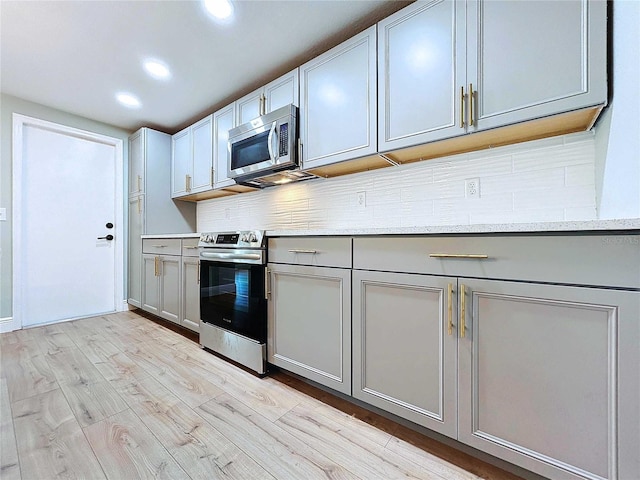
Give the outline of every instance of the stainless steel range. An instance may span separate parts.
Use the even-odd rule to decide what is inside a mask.
[[[200,314],[201,318],[200,331],[200,345],[243,365],[263,375],[266,371],[267,304],[265,290],[266,278],[266,249],[263,231],[257,230],[202,233],[199,240],[200,254]]]

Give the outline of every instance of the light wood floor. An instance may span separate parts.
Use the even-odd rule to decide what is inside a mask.
[[[0,474],[1,480],[62,478],[130,480],[139,478],[266,479],[477,479],[511,480],[518,478],[281,373],[261,379],[201,349],[197,343],[131,311],[2,334],[0,374]]]

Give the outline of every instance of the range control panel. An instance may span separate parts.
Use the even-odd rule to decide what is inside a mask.
[[[264,236],[264,231],[258,230],[250,230],[246,231],[201,233],[200,237],[199,246],[208,248],[223,247],[227,248],[231,247],[246,248],[263,248]]]

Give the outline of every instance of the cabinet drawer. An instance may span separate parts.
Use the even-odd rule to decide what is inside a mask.
[[[198,245],[199,239],[197,238],[186,238],[182,240],[182,255],[190,257],[198,257],[199,255]]]
[[[177,238],[150,238],[142,240],[143,248],[143,253],[162,255],[180,255],[181,251],[181,240]]]
[[[351,268],[352,262],[352,239],[345,237],[330,238],[326,237],[283,237],[279,238],[270,238],[268,242],[268,254],[269,262],[276,263]]]
[[[363,237],[354,239],[353,269],[430,274],[437,275],[521,280],[585,285],[639,288],[640,284],[640,235],[579,235],[573,236],[542,235],[538,236],[494,236],[416,237]],[[486,258],[457,258],[453,255],[486,255]]]

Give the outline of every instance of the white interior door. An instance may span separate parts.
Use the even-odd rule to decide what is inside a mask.
[[[115,311],[120,306],[116,303],[117,293],[122,297],[121,272],[121,258],[122,216],[117,207],[122,201],[122,192],[118,194],[117,185],[121,185],[121,154],[118,150],[117,145],[79,134],[75,131],[25,123],[20,128],[22,134],[19,196],[19,243],[14,246],[19,282],[13,285],[18,291],[19,306],[14,303],[14,315],[18,313],[23,327]],[[107,240],[106,235],[114,235],[112,240]]]

